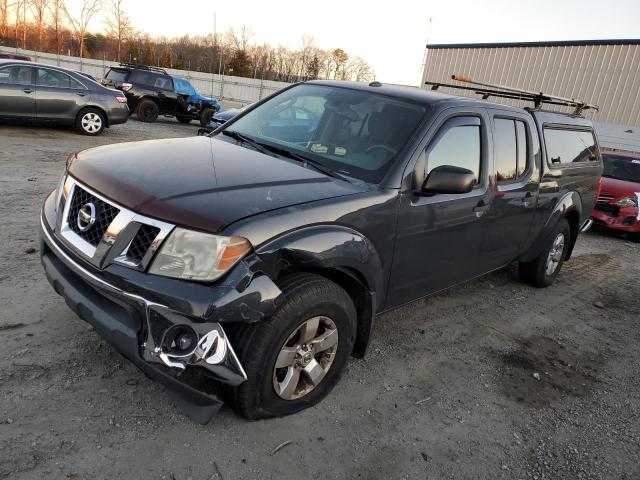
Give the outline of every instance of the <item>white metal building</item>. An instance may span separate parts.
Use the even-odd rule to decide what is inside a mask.
[[[640,151],[640,39],[627,40],[596,40],[574,41],[427,45],[427,53],[422,83],[429,81],[451,83],[451,74],[463,75],[479,82],[507,85],[575,99],[598,105],[599,111],[586,111],[585,115],[595,123],[600,142],[605,147],[627,150]],[[491,100],[514,105],[527,106],[521,101],[504,99]],[[456,90],[459,96],[464,91]]]

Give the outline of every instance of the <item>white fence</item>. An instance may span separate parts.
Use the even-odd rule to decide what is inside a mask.
[[[197,90],[204,95],[213,96],[219,99],[246,104],[255,102],[289,85],[288,83],[265,80],[188,71],[184,70],[166,69],[168,73],[186,78],[191,81]],[[51,65],[55,65],[87,73],[99,79],[104,77],[110,66],[118,66],[117,62],[81,58],[19,49],[11,49],[3,48],[3,51],[31,56],[33,61]]]

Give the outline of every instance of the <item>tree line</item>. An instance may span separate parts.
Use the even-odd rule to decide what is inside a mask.
[[[296,49],[262,43],[258,44],[253,41],[254,33],[249,27],[231,28],[223,33],[192,36],[188,34],[178,38],[156,37],[137,29],[126,12],[125,0],[83,0],[70,7],[62,0],[0,0],[0,46],[14,47],[58,54],[127,62],[194,71],[289,82],[313,79],[328,79],[370,81],[376,77],[372,68],[363,58],[348,53],[339,48],[324,50],[315,45],[313,38],[307,35],[303,36]],[[90,30],[100,19],[102,24],[101,30]]]

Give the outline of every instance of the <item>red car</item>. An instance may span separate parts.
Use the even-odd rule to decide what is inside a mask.
[[[640,201],[640,153],[602,151],[604,169],[598,198],[591,217],[595,225],[599,225],[611,229],[627,232],[629,237],[636,241],[640,241],[640,214],[638,205]]]

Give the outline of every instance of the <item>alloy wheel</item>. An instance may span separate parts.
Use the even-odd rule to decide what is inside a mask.
[[[553,274],[557,269],[562,259],[563,253],[564,253],[565,237],[564,233],[559,233],[556,237],[553,242],[547,258],[546,269],[546,275],[549,276]]]
[[[273,372],[273,386],[277,395],[284,400],[295,400],[308,394],[320,384],[333,364],[338,344],[338,330],[333,320],[325,316],[317,316],[307,320],[297,327],[283,344],[276,360]]]

